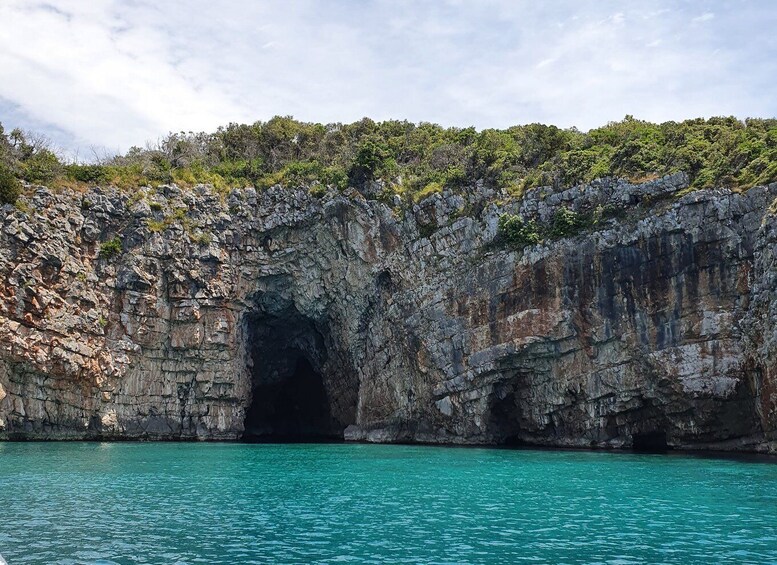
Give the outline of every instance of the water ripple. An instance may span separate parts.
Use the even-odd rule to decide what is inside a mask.
[[[685,457],[661,457],[602,453],[429,448],[408,446],[308,445],[31,443],[0,445],[0,491],[1,495],[0,552],[11,565],[27,564],[246,563],[588,563],[617,564],[652,563],[777,563],[777,465]]]

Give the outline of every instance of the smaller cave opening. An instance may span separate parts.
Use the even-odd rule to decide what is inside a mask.
[[[495,441],[500,445],[517,447],[525,444],[521,438],[520,420],[521,412],[515,390],[509,385],[498,385],[493,391],[490,401],[488,428],[489,432]]]
[[[667,435],[665,431],[653,431],[644,433],[636,433],[632,435],[632,447],[633,451],[643,453],[666,453],[671,449],[667,440]]]

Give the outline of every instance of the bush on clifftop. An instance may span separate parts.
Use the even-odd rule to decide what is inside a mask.
[[[29,182],[53,185],[70,183],[111,184],[124,188],[175,182],[183,186],[209,182],[218,189],[251,186],[261,189],[277,184],[291,188],[319,183],[341,189],[381,180],[385,195],[399,194],[411,201],[441,188],[465,192],[477,182],[517,195],[527,188],[545,185],[569,186],[605,176],[617,176],[639,181],[679,171],[689,174],[692,188],[727,187],[738,190],[777,180],[777,119],[710,118],[656,124],[629,117],[586,132],[535,123],[503,129],[445,128],[440,125],[393,120],[378,123],[366,118],[350,124],[324,124],[300,122],[285,116],[251,124],[230,124],[211,133],[173,132],[151,148],[132,147],[128,152],[91,165],[75,164],[64,165],[42,137],[16,130],[6,135],[0,124],[0,163]]]
[[[9,169],[1,165],[0,166],[0,204],[14,204],[21,193],[21,185],[20,183]]]

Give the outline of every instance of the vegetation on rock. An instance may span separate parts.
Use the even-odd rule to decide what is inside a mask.
[[[0,164],[0,204],[13,204],[17,199],[21,192],[21,184],[10,170]]]
[[[566,237],[574,235],[590,223],[586,217],[565,207],[561,207],[555,212],[552,223],[548,230],[548,234],[553,237]]]
[[[526,220],[520,215],[507,213],[500,216],[497,227],[498,241],[505,245],[521,249],[526,246],[542,242],[547,239],[557,239],[575,236],[584,230],[598,226],[602,221],[616,213],[615,209],[600,206],[589,213],[576,212],[568,208],[561,206],[555,211],[551,220],[545,224],[540,224],[534,220]]]
[[[107,259],[120,254],[122,251],[122,242],[120,236],[116,236],[113,238],[105,242],[100,245],[100,256],[101,256]]]
[[[524,220],[521,216],[509,214],[504,214],[499,218],[498,227],[498,236],[506,243],[515,247],[522,248],[528,245],[539,243],[542,239],[537,224],[532,220]]]
[[[14,176],[27,182],[52,185],[85,184],[108,184],[129,188],[147,184],[174,183],[185,186],[206,182],[220,189],[245,186],[264,188],[277,184],[291,187],[318,183],[340,189],[380,181],[382,194],[393,192],[413,200],[444,188],[463,192],[476,181],[517,194],[533,186],[569,186],[610,175],[637,181],[679,171],[688,173],[692,188],[720,186],[739,189],[777,180],[777,119],[710,118],[656,124],[629,117],[586,132],[535,123],[503,129],[445,128],[435,124],[395,121],[375,122],[366,118],[352,124],[324,124],[300,122],[285,116],[251,124],[230,124],[212,133],[173,133],[151,148],[132,147],[126,154],[102,159],[93,164],[65,164],[42,138],[16,129],[8,134],[0,129],[0,179]],[[13,190],[3,197],[3,201],[13,201]]]

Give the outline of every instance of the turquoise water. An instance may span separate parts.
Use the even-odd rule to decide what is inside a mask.
[[[35,563],[392,563],[697,563],[730,562],[777,563],[777,465],[696,457],[578,452],[339,444],[293,445],[130,443],[0,443],[0,552],[11,565]]]

